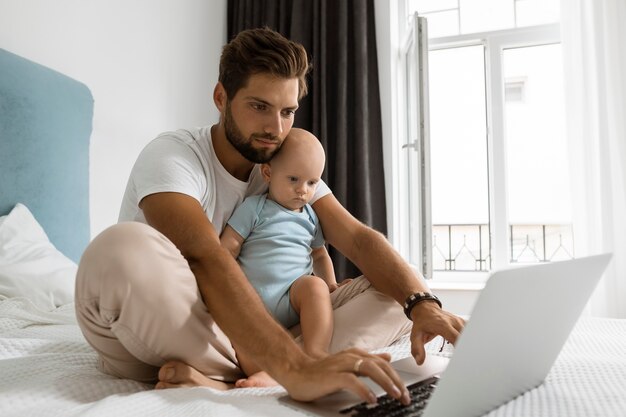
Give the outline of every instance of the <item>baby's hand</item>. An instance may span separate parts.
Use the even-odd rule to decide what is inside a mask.
[[[352,278],[348,278],[343,280],[338,284],[338,287],[340,287],[350,283],[350,282],[354,280]]]
[[[329,284],[329,287],[330,293],[334,292],[336,289],[349,283],[354,279],[345,279],[338,284],[337,283]]]

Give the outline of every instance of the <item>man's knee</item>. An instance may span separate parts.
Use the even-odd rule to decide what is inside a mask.
[[[112,259],[123,258],[125,254],[137,252],[146,249],[144,248],[154,236],[159,235],[155,229],[145,224],[137,222],[124,222],[112,226],[106,229],[102,232],[90,243],[81,259],[81,263],[88,260],[92,260],[95,256],[99,259]]]
[[[107,281],[107,285],[115,285],[118,280],[127,284],[129,280],[141,279],[149,274],[137,273],[149,266],[151,270],[163,259],[159,254],[163,252],[164,247],[170,251],[177,251],[172,243],[155,229],[145,224],[137,222],[125,222],[111,226],[98,235],[89,245],[81,258],[79,265],[78,279],[98,279]]]

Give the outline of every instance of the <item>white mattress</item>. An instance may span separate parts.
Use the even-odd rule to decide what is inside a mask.
[[[127,415],[210,416],[292,416],[301,414],[278,403],[277,398],[286,392],[280,387],[264,389],[240,389],[222,392],[206,388],[190,388],[155,391],[147,385],[128,380],[117,379],[100,373],[95,369],[96,355],[84,339],[75,321],[73,305],[68,305],[51,312],[41,312],[26,299],[9,299],[0,302],[0,416],[122,416]],[[544,384],[490,413],[489,417],[543,416],[586,417],[596,416],[611,417],[626,417],[626,320],[596,319],[586,318],[579,322]],[[386,350],[396,359],[409,356],[409,342],[405,339]],[[433,343],[427,347],[430,352],[435,352],[438,347]]]

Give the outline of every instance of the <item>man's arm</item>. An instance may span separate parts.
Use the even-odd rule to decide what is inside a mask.
[[[313,207],[321,223],[326,241],[336,248],[359,268],[377,290],[390,296],[402,305],[409,295],[419,292],[429,291],[428,286],[420,275],[416,275],[408,264],[393,248],[383,235],[361,223],[344,208],[333,195],[329,194],[316,201]],[[441,309],[435,302],[426,301],[418,304],[411,311],[413,326],[411,338],[413,355],[420,364],[425,360],[424,344],[439,334],[454,344],[465,322],[461,319]]]
[[[321,246],[313,249],[311,254],[313,263],[313,270],[315,275],[323,279],[329,287],[330,292],[334,291],[338,287],[335,276],[332,261],[325,247]]]
[[[259,365],[284,386],[294,399],[308,401],[342,389],[348,389],[366,400],[372,400],[370,391],[354,374],[354,364],[360,359],[365,359],[360,368],[360,374],[369,376],[395,398],[400,398],[403,384],[388,362],[389,355],[370,355],[363,351],[353,350],[342,352],[317,361],[310,358],[297,346],[290,336],[269,314],[255,291],[228,250],[222,247],[217,233],[196,199],[180,193],[157,193],[146,197],[139,203],[148,223],[171,240],[186,258],[195,277],[203,299],[215,321],[228,337]],[[408,402],[408,394],[404,390],[404,403]]]

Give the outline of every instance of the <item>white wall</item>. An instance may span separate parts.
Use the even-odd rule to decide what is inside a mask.
[[[212,91],[217,79],[219,56],[226,39],[226,0],[0,0],[0,47],[63,73],[84,83],[91,89],[95,101],[94,126],[91,140],[90,179],[91,235],[95,235],[116,221],[127,178],[138,153],[147,142],[163,131],[215,123],[218,115],[212,101]]]

